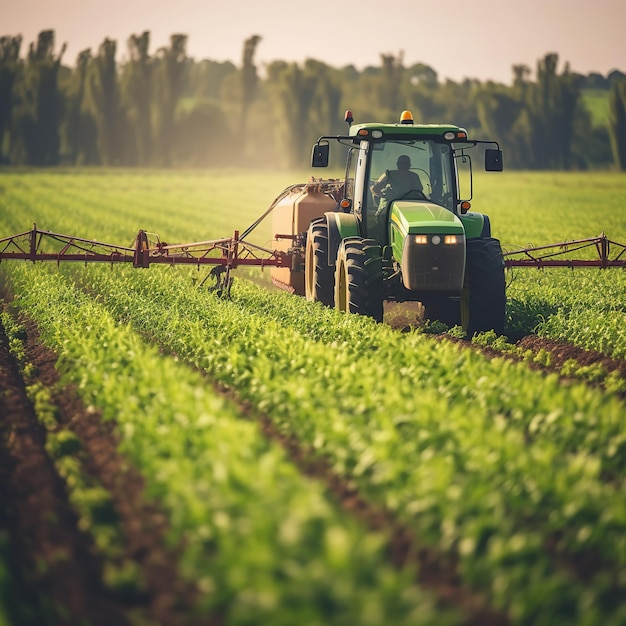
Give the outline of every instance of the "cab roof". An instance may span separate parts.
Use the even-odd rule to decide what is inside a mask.
[[[418,137],[422,136],[426,137],[430,136],[443,137],[448,141],[455,140],[468,140],[467,131],[463,128],[450,124],[413,124],[401,123],[391,124],[371,123],[355,124],[350,127],[349,136],[354,138],[361,137],[364,139],[377,139],[413,136]],[[447,132],[453,134],[446,136]]]
[[[399,122],[394,124],[378,123],[363,123],[352,126],[353,118],[352,111],[346,110],[344,119],[350,126],[349,136],[356,139],[360,137],[364,139],[382,140],[386,138],[403,137],[442,137],[448,141],[468,140],[466,129],[450,124],[415,124],[412,112],[408,110],[401,111]]]

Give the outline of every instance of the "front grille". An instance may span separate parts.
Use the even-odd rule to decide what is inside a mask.
[[[465,239],[461,236],[457,236],[458,243],[445,245],[443,236],[439,236],[441,241],[438,245],[432,243],[433,234],[428,234],[426,243],[416,243],[414,235],[408,235],[405,240],[402,257],[401,267],[403,283],[408,290],[417,291],[460,293],[463,283],[465,268]]]

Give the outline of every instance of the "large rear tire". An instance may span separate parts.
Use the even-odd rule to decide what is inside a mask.
[[[334,268],[328,265],[328,259],[329,241],[328,228],[325,218],[316,218],[309,224],[305,254],[305,295],[307,300],[321,302],[327,306],[334,306]]]
[[[383,304],[384,296],[381,247],[373,240],[356,237],[350,237],[343,240],[339,248],[335,271],[335,284],[334,297],[335,307],[339,310],[371,317],[381,323],[383,319]]]
[[[499,335],[504,333],[506,310],[506,292],[504,259],[499,240],[491,237],[476,239],[467,240],[467,258],[465,283],[461,300],[461,312],[462,324],[468,335],[472,337],[475,333],[493,330]]]

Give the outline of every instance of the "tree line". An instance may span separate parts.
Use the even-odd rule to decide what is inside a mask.
[[[440,81],[435,69],[422,63],[406,65],[402,54],[382,54],[380,65],[358,70],[353,65],[337,68],[310,58],[302,64],[277,60],[265,65],[262,77],[254,58],[262,37],[254,35],[243,42],[241,66],[207,59],[197,61],[187,56],[187,35],[173,33],[168,45],[150,52],[150,31],[128,37],[121,61],[117,41],[106,38],[94,53],[91,49],[82,50],[71,67],[63,63],[65,45],[56,51],[54,30],[42,31],[22,56],[22,36],[0,37],[0,160],[3,164],[142,166],[241,166],[302,167],[308,164],[311,146],[320,134],[344,134],[343,110],[353,109],[356,121],[396,122],[402,109],[411,109],[417,122],[457,124],[468,129],[470,136],[497,140],[505,151],[508,167],[530,169],[564,169],[611,168],[626,170],[626,75],[617,70],[604,77],[598,74],[582,75],[571,72],[567,63],[560,69],[558,55],[551,52],[538,61],[534,72],[526,65],[513,65],[511,85],[467,79],[461,82]],[[609,112],[607,124],[595,125],[582,97],[588,88],[607,92]]]

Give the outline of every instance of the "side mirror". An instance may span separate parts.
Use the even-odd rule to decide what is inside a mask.
[[[327,167],[329,162],[329,141],[320,141],[314,145],[312,153],[312,167]]]
[[[501,149],[485,149],[485,170],[499,172],[503,171],[503,157]]]

